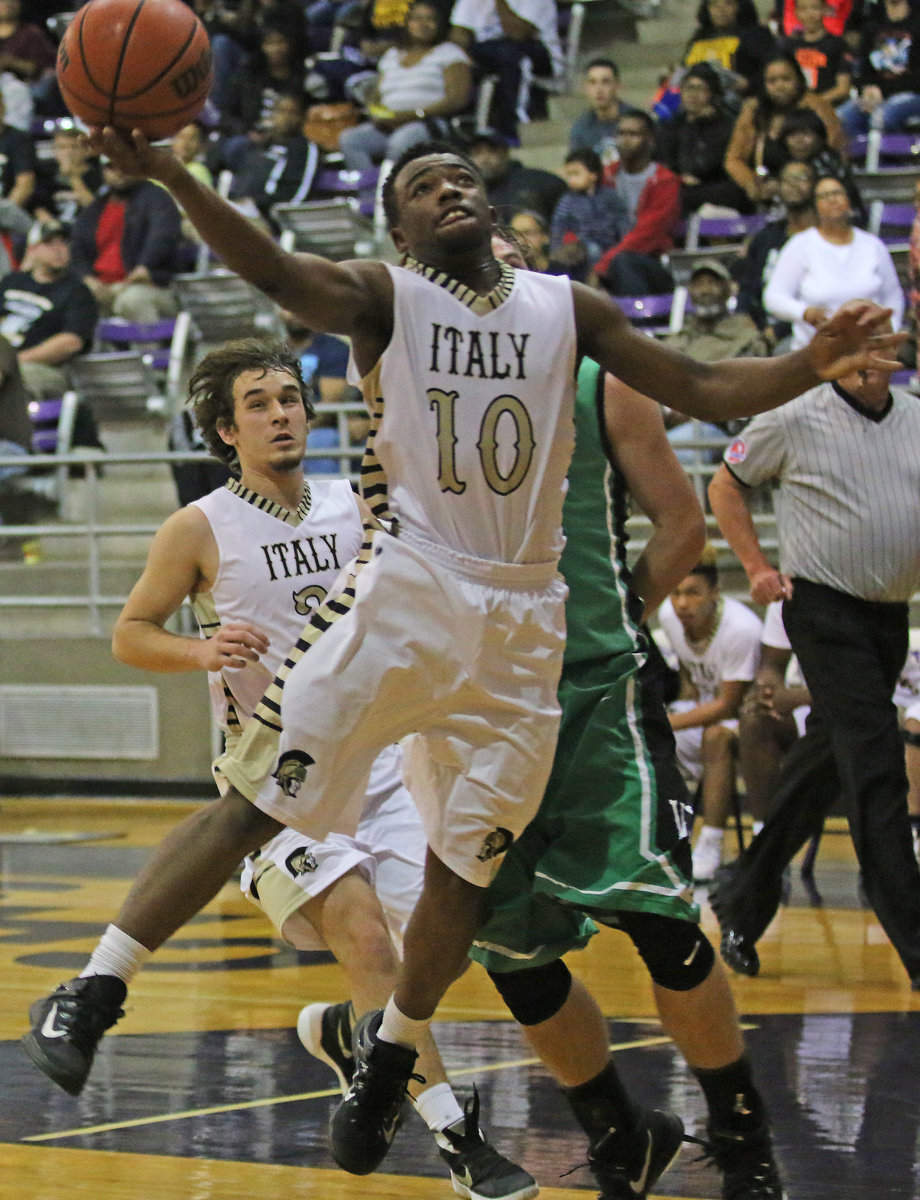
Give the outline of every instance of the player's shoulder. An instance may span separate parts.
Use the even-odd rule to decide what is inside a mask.
[[[759,644],[763,623],[760,617],[745,603],[732,597],[726,597],[724,601],[723,620],[728,630],[755,636]]]

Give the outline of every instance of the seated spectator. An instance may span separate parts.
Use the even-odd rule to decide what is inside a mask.
[[[518,125],[528,119],[531,101],[531,79],[560,75],[563,65],[562,49],[558,31],[558,13],[555,0],[516,0],[513,8],[504,0],[456,0],[450,16],[453,39],[466,50],[481,73],[496,76],[497,80],[490,121],[510,145],[519,146]]]
[[[643,295],[667,292],[673,290],[673,280],[660,255],[672,248],[680,219],[680,182],[678,176],[653,158],[656,138],[656,122],[647,112],[633,112],[620,117],[617,136],[619,159],[610,170],[612,185],[626,203],[629,216],[629,230],[620,241],[606,250],[595,266],[595,273],[602,286],[615,295]]]
[[[845,154],[845,136],[831,105],[809,91],[800,66],[790,54],[782,53],[771,57],[765,65],[762,83],[756,95],[745,100],[735,124],[726,154],[725,167],[730,177],[742,187],[754,204],[765,208],[775,199],[777,185],[776,174],[785,160],[785,148],[782,141],[782,129],[786,117],[799,108],[809,108],[818,113],[825,125],[829,147]]]
[[[792,53],[804,73],[809,90],[818,95],[832,105],[837,105],[848,98],[852,81],[852,56],[842,36],[829,32],[825,22],[831,10],[826,0],[795,0],[795,11],[799,28],[779,41],[779,49]]]
[[[30,134],[9,125],[6,120],[6,109],[4,99],[0,94],[0,197],[10,200],[21,208],[29,207],[36,185],[36,154],[33,139]]]
[[[864,227],[868,219],[868,212],[848,163],[839,153],[828,146],[825,126],[820,116],[812,110],[803,108],[793,111],[784,119],[781,135],[786,161],[809,163],[813,167],[816,177],[836,177],[844,186],[849,199],[854,223]]]
[[[30,395],[36,398],[60,396],[68,387],[65,364],[91,346],[98,317],[98,308],[92,292],[73,270],[67,229],[58,222],[36,222],[28,236],[27,255],[21,270],[10,273],[0,280],[0,332],[16,350],[23,383]]]
[[[0,336],[0,455],[24,460],[22,464],[0,465],[0,535],[4,524],[30,523],[33,515],[28,504],[23,504],[28,494],[7,491],[3,483],[26,473],[25,459],[32,449],[32,426],[28,410],[29,397],[23,384],[15,350],[6,339]],[[24,539],[0,536],[0,561],[22,561],[24,554]]]
[[[52,158],[38,159],[36,167],[36,184],[32,199],[32,210],[36,218],[43,221],[57,220],[68,226],[74,222],[79,211],[90,204],[103,184],[102,169],[97,156],[91,155],[83,135],[75,125],[56,128],[52,141]]]
[[[204,161],[204,150],[206,142],[205,130],[200,122],[194,121],[183,127],[171,139],[172,150],[191,174],[207,187],[214,188],[214,181],[211,171]],[[184,211],[180,209],[182,217],[182,235],[188,247],[189,269],[194,269],[194,259],[197,255],[196,248],[204,243],[195,227],[187,218]]]
[[[790,238],[780,250],[775,267],[764,292],[764,307],[775,317],[793,322],[791,348],[796,349],[807,345],[814,333],[814,328],[842,304],[856,297],[868,299],[891,309],[894,328],[899,328],[903,318],[904,294],[888,249],[878,237],[852,225],[849,201],[844,187],[835,177],[822,177],[817,180],[814,193],[816,222],[814,226]]]
[[[34,224],[34,218],[25,210],[8,200],[0,198],[0,278],[18,267],[27,236]]]
[[[339,146],[348,169],[366,169],[386,159],[393,161],[409,146],[435,136],[444,138],[450,133],[448,119],[468,108],[472,94],[472,74],[470,62],[463,50],[447,37],[447,27],[442,12],[429,0],[414,0],[407,15],[402,46],[385,51],[378,65],[377,78],[367,106],[370,120],[343,131]]]
[[[664,335],[661,340],[700,362],[713,362],[735,357],[762,357],[771,353],[767,340],[748,315],[729,310],[733,287],[731,275],[727,267],[715,258],[696,262],[688,283],[688,312],[679,332]],[[676,408],[664,409],[664,418],[669,438],[680,461],[685,464],[721,460],[721,449],[699,451],[692,448],[681,448],[681,443],[699,439],[722,439],[736,433],[736,424],[718,425],[692,421]]]
[[[697,27],[690,38],[683,56],[683,66],[688,67],[707,61],[727,74],[725,93],[740,98],[754,94],[760,83],[764,65],[776,45],[769,29],[760,23],[754,0],[702,0],[697,13]]]
[[[693,880],[699,883],[711,882],[721,862],[725,827],[735,786],[737,747],[737,719],[746,692],[754,677],[759,658],[762,624],[753,611],[739,601],[721,596],[715,551],[708,546],[694,570],[674,589],[659,611],[658,620],[691,694],[671,704],[668,715],[675,737],[679,765],[689,784],[700,792],[703,824],[693,850]]]
[[[41,87],[46,78],[53,77],[57,54],[56,47],[44,29],[39,25],[23,21],[21,0],[0,0],[0,72],[9,72],[34,90]]]
[[[249,64],[236,78],[220,111],[220,129],[224,135],[237,135],[257,144],[265,143],[269,135],[271,114],[279,95],[304,91],[305,71],[303,59],[297,59],[290,38],[280,30],[268,27],[262,34],[257,51]],[[236,169],[234,154],[240,143],[233,141],[221,146],[220,166]]]
[[[635,111],[635,107],[620,99],[620,73],[617,65],[612,59],[599,57],[588,61],[584,71],[582,88],[587,98],[589,107],[574,120],[569,133],[569,151],[588,147],[599,154],[605,168],[617,160],[616,130],[619,117],[625,113]]]
[[[827,0],[823,23],[829,33],[842,37],[850,26],[850,18],[855,6],[852,0]],[[780,38],[791,36],[802,28],[797,12],[796,0],[775,0],[771,22],[775,27]]]
[[[743,212],[751,212],[752,204],[744,190],[726,174],[724,162],[726,150],[732,133],[734,118],[724,106],[721,78],[709,63],[699,63],[686,70],[679,85],[680,104],[673,117],[661,125],[658,137],[657,159],[681,178],[681,210],[683,217],[693,213],[706,204]]]
[[[299,358],[304,381],[314,388],[318,403],[327,405],[341,403],[348,389],[346,374],[349,356],[349,346],[342,338],[329,334],[316,332],[307,327],[298,316],[288,311],[282,311],[281,316],[284,326],[288,345]]]
[[[556,205],[566,190],[566,185],[560,176],[539,168],[527,167],[517,159],[512,158],[508,143],[501,133],[495,130],[478,130],[468,145],[468,153],[480,172],[486,185],[488,201],[495,209],[498,223],[507,223],[514,210],[531,209],[549,223]]]
[[[735,272],[738,286],[736,312],[748,314],[764,334],[771,349],[791,335],[791,323],[774,318],[764,307],[763,292],[775,266],[780,249],[793,235],[813,226],[816,219],[813,194],[817,176],[809,163],[788,162],[780,171],[777,197],[785,214],[770,222],[750,238]]]
[[[279,95],[270,116],[268,138],[263,146],[252,145],[247,152],[240,168],[233,176],[229,197],[253,215],[260,217],[274,229],[271,207],[280,203],[302,203],[309,195],[319,163],[319,149],[302,133],[306,112],[306,100],[302,92]]]
[[[887,132],[898,132],[903,130],[908,119],[920,115],[920,14],[910,0],[884,0],[883,10],[864,26],[857,58],[856,79],[858,96],[843,103],[838,110],[840,121],[847,135],[851,138],[868,131],[870,124]]]
[[[568,188],[557,204],[551,222],[551,262],[563,267],[561,271],[583,282],[607,247],[619,242],[630,227],[629,214],[625,201],[615,189],[602,186],[603,166],[599,155],[591,149],[585,148],[568,152],[564,161],[564,174]],[[580,251],[576,257],[566,257],[565,251]],[[566,264],[574,269],[568,270]]]
[[[175,314],[175,302],[169,287],[182,251],[181,217],[179,209],[166,189],[145,179],[126,176],[108,161],[103,166],[104,188],[98,197],[78,214],[72,231],[71,246],[74,268],[84,280],[97,300],[102,316],[115,315],[131,322],[151,323]]]
[[[521,209],[513,212],[508,221],[508,230],[514,235],[513,244],[523,243],[523,247],[526,251],[527,264],[533,270],[540,272],[546,271],[549,265],[550,235],[550,224],[541,214],[529,209]]]

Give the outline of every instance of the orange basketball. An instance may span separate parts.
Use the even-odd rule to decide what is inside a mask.
[[[151,139],[167,138],[195,118],[203,107],[211,87],[211,52],[207,33],[198,18],[182,0],[90,0],[75,15],[59,45],[56,74],[65,103],[74,116],[91,126],[111,125],[124,130],[140,129]]]

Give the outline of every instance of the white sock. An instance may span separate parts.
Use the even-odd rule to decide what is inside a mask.
[[[80,977],[99,975],[114,975],[128,985],[150,957],[152,952],[111,923],[104,933]]]
[[[394,998],[391,996],[386,1006],[381,1024],[377,1036],[383,1040],[415,1049],[423,1034],[429,1029],[430,1019],[416,1020],[408,1017],[397,1008]]]
[[[724,839],[724,829],[710,826],[704,824],[701,829],[698,842],[708,842],[717,843],[721,845]]]
[[[438,1132],[463,1119],[463,1112],[449,1084],[445,1082],[430,1086],[414,1100],[415,1109],[433,1132]]]

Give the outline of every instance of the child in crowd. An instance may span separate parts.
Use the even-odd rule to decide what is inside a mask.
[[[586,279],[594,265],[605,251],[620,241],[630,226],[627,204],[615,190],[602,186],[603,164],[597,151],[585,147],[568,152],[564,162],[564,174],[568,189],[556,206],[551,223],[551,268],[582,280]]]
[[[844,38],[829,32],[825,22],[832,12],[826,0],[795,0],[795,13],[800,28],[781,41],[780,48],[792,53],[804,73],[809,89],[835,105],[841,103],[849,97],[852,80],[852,58]]]

